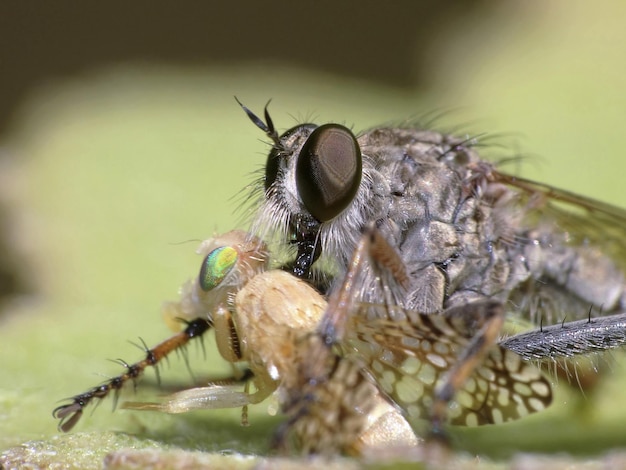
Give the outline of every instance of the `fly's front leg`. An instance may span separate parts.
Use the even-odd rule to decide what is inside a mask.
[[[461,318],[466,324],[468,331],[474,331],[478,329],[465,348],[458,357],[455,363],[443,378],[442,382],[436,387],[431,413],[431,437],[447,439],[443,430],[448,406],[458,392],[481,364],[491,349],[496,345],[504,324],[504,310],[501,304],[497,302],[474,302],[461,307],[452,308],[443,313],[448,318]]]
[[[398,254],[373,225],[365,228],[364,232],[356,247],[341,286],[331,294],[327,310],[320,325],[319,330],[327,344],[341,343],[345,339],[349,322],[356,309],[360,295],[363,289],[362,284],[368,266],[375,267],[381,278],[391,278],[400,288],[405,288],[409,281],[406,267]],[[390,296],[386,286],[382,286],[387,306],[393,308],[393,300]]]

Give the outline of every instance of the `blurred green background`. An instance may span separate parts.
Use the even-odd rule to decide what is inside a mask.
[[[5,466],[58,464],[60,468],[99,468],[106,452],[133,447],[263,453],[277,418],[267,418],[266,405],[257,406],[249,428],[240,428],[238,410],[174,416],[110,410],[111,399],[82,419],[73,435],[59,435],[50,413],[60,399],[80,392],[121,371],[106,358],[138,359],[142,354],[126,340],[156,343],[169,334],[160,317],[160,302],[176,298],[179,284],[197,273],[196,241],[238,226],[245,228],[238,195],[265,161],[263,137],[236,105],[233,94],[258,113],[270,97],[273,120],[281,130],[303,119],[343,122],[358,129],[442,111],[440,126],[499,135],[506,148],[491,149],[493,157],[527,155],[516,171],[528,177],[623,206],[623,124],[626,119],[624,3],[557,0],[550,2],[406,2],[259,2],[155,4],[151,2],[109,2],[104,6],[60,2],[0,4],[0,290],[0,444]],[[506,426],[456,432],[457,448],[495,459],[505,467],[518,451],[562,452],[604,463],[610,449],[626,446],[623,361],[618,361],[586,401],[565,389],[558,392],[556,406],[543,414]],[[207,339],[208,361],[192,346],[190,357],[195,374],[226,370]],[[182,361],[175,359],[161,373],[167,380],[190,380]],[[231,461],[233,456],[210,462],[214,465],[252,466],[254,460]]]

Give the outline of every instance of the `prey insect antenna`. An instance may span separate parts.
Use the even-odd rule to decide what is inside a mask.
[[[60,420],[58,427],[62,432],[68,432],[76,425],[83,413],[84,408],[95,400],[102,400],[113,392],[113,399],[114,407],[116,406],[121,388],[131,379],[134,383],[143,373],[146,368],[155,366],[158,362],[167,357],[171,352],[180,350],[192,339],[203,335],[211,326],[211,322],[203,317],[189,322],[184,330],[172,336],[146,352],[146,356],[141,360],[133,364],[129,364],[119,358],[117,362],[125,367],[125,372],[83,393],[70,398],[71,403],[59,406],[53,412],[53,417]]]

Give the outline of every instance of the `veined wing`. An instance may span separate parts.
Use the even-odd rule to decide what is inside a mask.
[[[615,206],[567,191],[554,188],[548,185],[494,171],[490,174],[494,181],[503,183],[516,188],[520,191],[521,203],[525,205],[526,216],[530,225],[539,226],[549,224],[554,224],[556,228],[566,235],[568,243],[600,248],[603,254],[612,260],[621,271],[626,273],[626,209]]]
[[[369,372],[375,379],[380,388],[404,410],[410,418],[428,419],[438,385],[457,361],[461,352],[465,350],[472,336],[462,318],[447,318],[442,315],[411,314],[407,320],[367,319],[361,314],[354,316],[354,327],[347,344],[356,350]],[[545,408],[551,403],[552,395],[550,384],[536,367],[525,361],[515,353],[495,344],[481,364],[473,373],[456,395],[448,410],[450,424],[472,426],[486,424],[496,424],[517,419]],[[362,304],[361,308],[383,308],[379,305]]]

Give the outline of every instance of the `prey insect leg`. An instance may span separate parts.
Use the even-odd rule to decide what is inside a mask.
[[[94,387],[86,392],[75,396],[71,398],[71,403],[57,407],[53,412],[53,417],[61,420],[58,426],[59,430],[66,432],[70,431],[82,416],[84,408],[90,404],[94,399],[102,400],[112,392],[117,394],[127,381],[135,381],[143,374],[146,368],[157,366],[159,362],[173,352],[185,347],[193,338],[201,337],[212,325],[207,318],[199,318],[188,323],[185,329],[146,351],[145,358],[131,365],[125,364],[126,372],[115,377],[98,386]]]
[[[242,361],[242,357],[240,341],[229,310],[223,306],[218,306],[212,315],[214,328],[216,332],[216,343],[218,350],[224,359],[230,362],[233,367],[233,377],[227,380],[211,381],[205,387],[194,387],[182,390],[167,396],[160,402],[135,402],[127,401],[122,404],[122,409],[128,409],[148,411],[156,411],[172,414],[184,413],[195,410],[230,408],[242,407],[242,423],[247,422],[247,405],[261,402],[276,389],[276,381],[262,370],[258,369],[254,372],[248,369],[248,375],[243,374],[235,368],[235,364]],[[253,393],[249,393],[249,383],[251,379],[256,384],[257,390]],[[244,390],[240,390],[243,382]]]
[[[115,391],[115,397],[126,382],[139,378],[147,367],[155,366],[173,351],[181,350],[191,339],[201,336],[210,328],[215,330],[218,350],[221,356],[233,365],[233,377],[224,382],[210,382],[220,390],[232,390],[251,379],[239,373],[234,364],[241,361],[242,355],[241,343],[231,316],[232,300],[243,284],[265,268],[268,257],[265,245],[259,240],[241,231],[231,231],[214,238],[206,240],[201,244],[198,253],[204,256],[198,276],[184,284],[181,289],[180,301],[164,303],[163,314],[166,321],[172,328],[180,329],[181,321],[186,324],[186,328],[153,348],[146,350],[146,355],[144,359],[132,365],[122,364],[127,368],[126,372],[70,399],[70,403],[57,407],[53,412],[53,417],[60,419],[59,430],[70,431],[81,417],[85,407],[95,399],[102,399]],[[133,403],[124,407],[150,409],[151,404]],[[235,399],[229,398],[228,392],[224,392],[225,398],[218,402],[226,406]],[[189,402],[188,398],[182,405]]]

